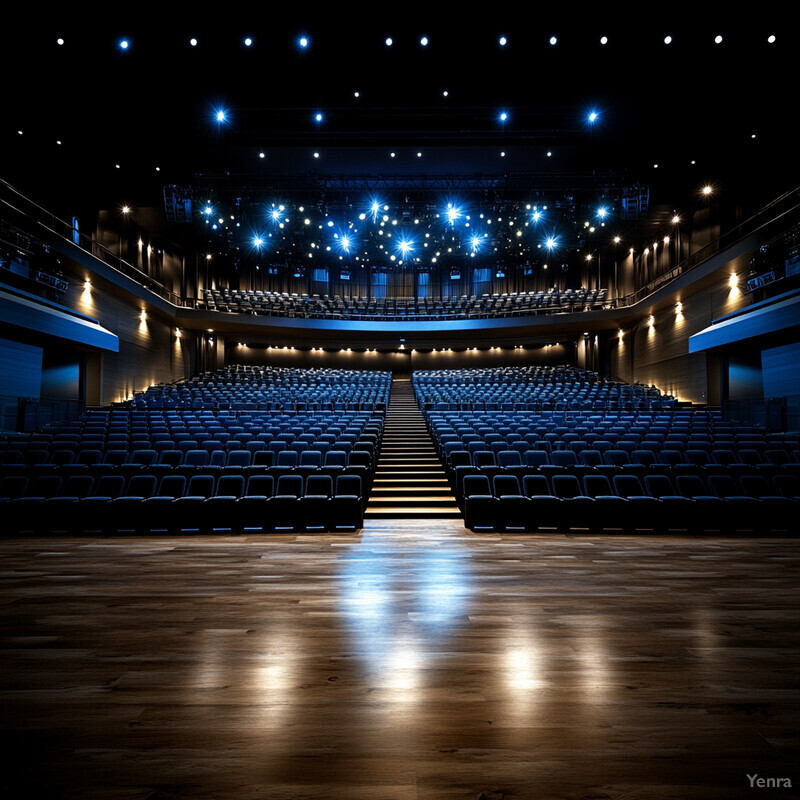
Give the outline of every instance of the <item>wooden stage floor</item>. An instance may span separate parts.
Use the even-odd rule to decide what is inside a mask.
[[[374,520],[356,535],[1,539],[3,785],[5,797],[162,800],[235,798],[239,800],[470,800],[499,798],[653,800],[800,798],[798,756],[800,538],[472,534],[457,520]]]

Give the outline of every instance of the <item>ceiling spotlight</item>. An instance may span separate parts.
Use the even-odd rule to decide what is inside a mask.
[[[119,43],[119,48],[123,50],[127,50],[129,47],[129,41],[126,39],[121,39]]]
[[[191,38],[190,38],[189,42],[192,47],[196,47],[198,43],[198,42],[197,38],[193,37]]]
[[[668,45],[672,43],[673,39],[671,35],[667,35],[664,39],[664,44]]]
[[[428,37],[424,36],[420,39],[420,45],[424,47],[425,47],[429,44],[429,40]]]
[[[606,36],[602,36],[600,40],[601,45],[606,45],[608,42],[608,37]]]
[[[389,47],[391,47],[393,43],[393,39],[391,37],[387,37],[385,40],[385,45]]]
[[[549,43],[551,46],[555,46],[558,42],[558,38],[555,36],[551,36],[549,39]]]
[[[723,39],[724,38],[720,35],[717,35],[714,40],[715,43],[718,44],[722,43]]]
[[[252,46],[254,40],[250,37],[246,37],[243,41],[244,45],[248,47]]]
[[[300,38],[298,42],[300,47],[304,49],[308,47],[309,43],[309,41],[307,37],[304,36]]]
[[[506,46],[508,42],[508,40],[506,36],[501,36],[498,41],[499,41],[500,46]]]

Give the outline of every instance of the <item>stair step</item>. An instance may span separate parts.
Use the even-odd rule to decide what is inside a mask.
[[[374,509],[369,507],[365,510],[364,518],[383,518],[387,519],[396,518],[461,518],[462,514],[457,508],[453,509],[444,507],[439,508],[413,507],[393,506],[395,507],[378,508]]]
[[[379,484],[388,485],[402,485],[406,484],[421,485],[439,485],[446,486],[450,484],[446,478],[426,478],[377,478],[373,481],[373,485],[380,489]]]
[[[381,487],[377,488],[373,487],[370,497],[370,501],[379,500],[385,500],[388,498],[395,498],[402,499],[408,496],[427,499],[436,500],[446,499],[450,500],[454,499],[450,492],[448,491],[449,487],[404,487]]]
[[[399,518],[419,517],[458,518],[462,516],[457,504],[424,416],[418,405],[410,379],[394,379],[392,385],[392,390],[384,422],[379,453],[370,496],[365,513],[366,517]]]

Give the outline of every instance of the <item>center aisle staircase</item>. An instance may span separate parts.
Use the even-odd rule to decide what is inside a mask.
[[[425,423],[425,419],[417,404],[410,378],[393,378],[390,397],[373,486],[365,513],[366,519],[413,518],[458,518],[462,516],[437,453],[434,443]]]

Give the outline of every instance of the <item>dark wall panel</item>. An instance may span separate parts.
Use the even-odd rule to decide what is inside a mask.
[[[38,399],[41,390],[43,348],[4,339],[0,339],[0,395],[7,397],[24,397]]]
[[[789,344],[764,350],[762,354],[762,371],[764,398],[771,398],[800,395],[800,341]]]

